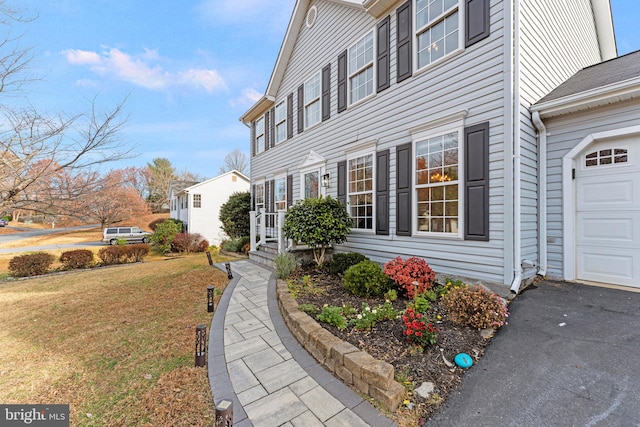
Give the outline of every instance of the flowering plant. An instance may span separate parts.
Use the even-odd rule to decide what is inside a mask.
[[[407,341],[411,344],[423,347],[436,344],[437,339],[437,334],[438,330],[432,323],[424,320],[428,320],[424,314],[417,312],[412,308],[407,308],[404,315],[402,317],[402,321],[405,328],[403,334],[407,337]]]
[[[398,315],[398,313],[394,308],[391,303],[387,302],[383,305],[380,305],[372,309],[366,302],[362,302],[362,311],[354,317],[353,324],[354,328],[360,330],[371,329],[378,322],[395,319]]]
[[[435,274],[424,259],[413,257],[409,258],[405,261],[400,257],[388,262],[384,265],[384,273],[398,285],[403,290],[407,297],[412,299],[416,294],[421,294],[432,287],[435,278]]]

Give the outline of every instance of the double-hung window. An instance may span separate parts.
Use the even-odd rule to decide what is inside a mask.
[[[304,112],[305,128],[309,127],[319,122],[321,118],[321,103],[320,99],[321,91],[321,74],[319,72],[304,84]]]
[[[416,141],[415,146],[415,161],[414,165],[415,177],[415,198],[417,233],[441,233],[459,236],[459,222],[461,218],[461,204],[460,197],[462,193],[461,188],[462,183],[459,178],[460,163],[459,148],[460,136],[459,131],[449,131],[449,132]]]
[[[278,143],[286,139],[287,135],[287,122],[286,124],[287,116],[287,106],[285,100],[276,105],[275,110],[275,143]]]
[[[201,194],[194,194],[193,197],[193,207],[196,208],[201,208],[202,197]]]
[[[459,36],[460,32],[459,29],[460,23],[459,0],[416,0],[415,5],[415,24],[417,44],[417,68],[419,69],[438,60],[443,57],[457,50],[460,44]]]
[[[373,178],[374,174],[374,158],[373,154],[365,154],[347,159],[348,193],[348,199],[349,211],[352,218],[352,228],[363,230],[373,230],[374,207],[373,202],[374,196],[373,192],[374,186]]]
[[[372,30],[348,49],[349,71],[350,103],[355,103],[373,94],[374,90],[374,43],[373,32]]]
[[[263,152],[265,147],[265,120],[264,116],[255,121],[255,153],[257,154]]]
[[[254,188],[255,194],[254,193],[255,207],[255,211],[259,211],[263,208],[265,208],[265,187],[264,182],[260,182],[262,183],[257,183]]]
[[[274,180],[274,202],[276,211],[281,210],[286,210],[287,206],[286,193],[287,195],[286,186],[286,181],[287,181],[285,176],[279,177]]]

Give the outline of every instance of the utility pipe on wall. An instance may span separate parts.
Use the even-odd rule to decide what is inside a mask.
[[[542,276],[546,276],[546,271],[548,259],[547,248],[547,130],[542,120],[538,111],[534,111],[532,115],[532,120],[538,132],[538,189],[539,199],[538,203],[539,229],[538,242],[539,252],[539,266],[538,275]]]

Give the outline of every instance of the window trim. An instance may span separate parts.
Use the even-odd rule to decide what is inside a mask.
[[[412,64],[414,75],[425,71],[449,59],[465,50],[465,37],[464,37],[466,17],[465,16],[465,5],[463,0],[457,0],[457,6],[452,7],[438,16],[438,18],[430,21],[418,29],[417,26],[417,0],[412,0],[413,4],[412,17]],[[458,48],[447,54],[419,68],[418,56],[418,50],[419,46],[418,41],[418,36],[457,11],[458,13]]]
[[[287,139],[287,116],[288,112],[287,105],[287,99],[284,99],[275,105],[273,121],[274,121],[275,145]],[[282,120],[277,121],[277,117],[279,109],[279,107],[282,107],[284,111]],[[283,138],[279,139],[278,129],[282,126],[283,130],[284,128]]]
[[[372,97],[376,94],[377,71],[376,67],[377,51],[376,33],[373,28],[368,31],[354,43],[347,48],[347,108],[357,105]],[[356,70],[351,70],[350,52],[357,44],[365,39],[365,38],[371,35],[372,41],[372,56],[371,61],[367,63],[362,67]],[[353,102],[352,95],[352,78],[366,71],[368,68],[372,68],[373,75],[371,83],[372,85],[372,90],[370,94],[364,96],[364,97]]]
[[[327,193],[327,189],[321,186],[321,182],[322,176],[327,173],[326,168],[326,159],[311,150],[305,157],[299,168],[300,186],[300,199],[305,200],[305,190],[304,186],[305,180],[304,178],[307,173],[318,172],[319,179],[318,186],[319,190],[318,192],[319,196],[326,197]]]
[[[352,151],[347,154],[346,161],[346,204],[350,217],[351,215],[351,211],[350,198],[351,194],[350,187],[350,176],[349,161],[361,157],[368,156],[372,156],[372,187],[370,191],[372,199],[372,225],[371,229],[366,229],[351,227],[352,233],[375,234],[376,232],[376,184],[376,173],[377,167],[376,148],[375,144],[368,147],[357,151]]]
[[[322,107],[321,103],[322,91],[322,74],[321,70],[315,73],[308,79],[303,83],[304,90],[303,94],[304,98],[303,112],[304,124],[304,128],[305,130],[313,127],[317,125],[322,122]],[[317,77],[318,83],[319,88],[318,92],[318,96],[307,102],[307,97],[309,93],[307,89],[307,84]],[[316,103],[317,103],[318,107],[318,121],[311,124],[308,123],[307,116],[307,108]]]
[[[465,125],[464,120],[467,110],[434,120],[431,124],[416,127],[411,130],[412,136],[412,174],[411,189],[412,193],[411,210],[411,236],[422,238],[433,238],[463,241],[465,225],[464,220],[466,199],[464,197],[465,174],[464,167],[465,162],[464,141],[465,134],[464,133]],[[416,161],[417,143],[425,141],[429,139],[448,134],[454,132],[458,133],[458,229],[457,233],[445,232],[427,232],[418,230],[418,205],[416,175]]]
[[[266,128],[265,123],[266,125],[265,115],[264,115],[254,121],[256,122],[255,129],[254,151],[255,155],[257,155],[265,151]],[[258,133],[258,123],[262,120],[262,133]],[[259,140],[260,136],[262,136],[262,141]]]

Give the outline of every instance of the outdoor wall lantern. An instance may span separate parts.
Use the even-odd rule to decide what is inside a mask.
[[[227,272],[228,279],[233,279],[233,275],[231,269],[230,263],[226,262],[228,263],[225,263],[225,267]]]
[[[322,175],[322,187],[325,188],[329,188],[330,184],[330,175],[329,173]]]
[[[195,367],[204,367],[206,362],[206,324],[201,324],[196,326],[195,356]]]
[[[214,312],[215,307],[214,306],[214,289],[216,289],[212,286],[207,287],[207,310],[209,313]]]

